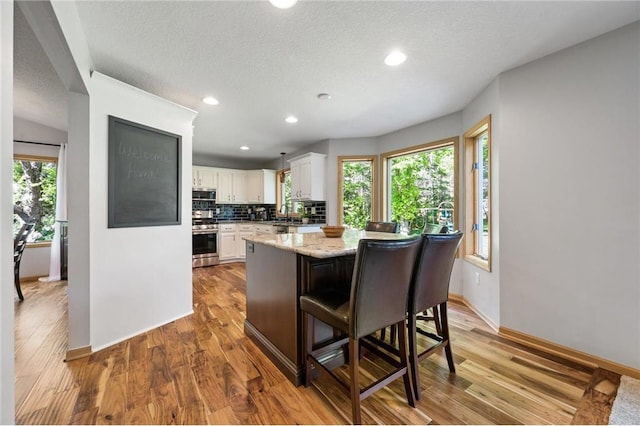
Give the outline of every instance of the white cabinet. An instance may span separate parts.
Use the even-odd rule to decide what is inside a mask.
[[[245,176],[246,172],[241,170],[225,169],[217,169],[218,188],[217,189],[217,202],[220,204],[225,204],[242,203],[246,202],[245,197]]]
[[[219,258],[221,261],[225,260],[229,260],[233,259],[237,257],[236,242],[236,224],[220,224],[219,227]]]
[[[245,193],[246,189],[246,171],[232,171],[232,199],[234,203],[245,203],[246,201]]]
[[[276,200],[275,188],[275,170],[252,170],[246,172],[246,196],[245,198],[248,203],[269,204],[275,204]]]
[[[216,189],[218,184],[217,175],[217,170],[214,168],[202,166],[192,166],[192,188],[199,188]]]
[[[325,201],[325,186],[324,188],[326,155],[314,153],[308,153],[301,156],[290,159],[289,162],[291,166],[291,197],[295,200],[302,200]]]
[[[246,258],[246,241],[242,238],[251,236],[255,234],[255,229],[253,224],[249,223],[240,223],[236,224],[219,224],[219,242],[219,257],[220,261],[226,261],[242,259]]]
[[[236,229],[237,229],[236,247],[237,257],[242,259],[246,259],[246,241],[242,238],[249,237],[255,234],[255,229],[253,224],[239,224]]]

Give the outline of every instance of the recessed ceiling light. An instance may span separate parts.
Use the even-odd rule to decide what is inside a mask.
[[[287,9],[293,7],[297,2],[297,0],[269,0],[272,5],[278,8],[283,9]]]
[[[218,105],[219,103],[219,102],[216,98],[209,96],[206,97],[201,100],[206,104],[211,105]]]
[[[321,100],[327,100],[331,99],[331,95],[327,93],[321,93],[317,95],[317,98]]]
[[[289,116],[285,118],[285,121],[288,123],[292,123],[290,124],[296,123],[298,122],[298,118],[294,116]]]
[[[241,146],[240,149],[243,150],[247,150],[251,149],[249,147],[245,145],[246,146]]]
[[[386,57],[384,61],[386,65],[392,66],[396,66],[401,64],[406,61],[407,57],[405,54],[399,51],[393,51]]]

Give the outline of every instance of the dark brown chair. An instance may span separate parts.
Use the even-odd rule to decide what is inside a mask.
[[[432,224],[427,224],[423,232],[425,234],[435,234],[448,233],[448,228],[446,225]]]
[[[300,306],[303,313],[303,328],[305,335],[305,387],[311,384],[313,372],[312,367],[328,375],[338,382],[342,391],[350,397],[352,406],[352,419],[355,424],[361,423],[360,401],[402,375],[409,405],[414,406],[413,388],[409,372],[406,348],[406,311],[411,280],[417,254],[422,242],[420,236],[401,240],[387,240],[365,239],[359,241],[352,278],[351,291],[348,297],[338,292],[320,288],[300,297]],[[360,345],[361,339],[391,324],[396,324],[400,329],[399,338],[400,343],[399,361],[391,360],[394,370],[363,389],[360,388],[359,369]],[[319,361],[327,351],[345,346],[348,342],[349,384],[344,383],[326,366]],[[314,338],[315,318],[333,327],[338,337],[317,344]]]
[[[365,231],[385,232],[390,233],[398,233],[399,229],[399,224],[396,222],[380,222],[368,221],[365,227]]]
[[[33,230],[35,225],[33,222],[28,222],[23,224],[17,235],[15,236],[14,243],[14,284],[20,301],[24,300],[20,285],[20,280],[19,276],[21,259],[27,243],[27,239],[29,235]]]
[[[426,234],[422,236],[423,242],[417,257],[409,298],[408,319],[409,351],[410,365],[415,398],[420,400],[421,394],[419,375],[419,361],[433,354],[439,347],[444,347],[450,372],[455,373],[448,326],[447,305],[450,278],[457,250],[463,235],[460,231],[447,234]],[[436,334],[417,327],[417,320],[435,320]],[[435,343],[418,354],[417,341],[418,334],[426,337]],[[433,312],[433,317],[428,317],[424,312],[431,308]]]

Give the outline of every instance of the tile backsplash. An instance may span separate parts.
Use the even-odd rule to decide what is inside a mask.
[[[257,204],[253,205],[243,204],[218,204],[207,201],[192,201],[192,210],[212,211],[214,220],[222,221],[243,220],[251,220],[251,214],[259,207],[265,207],[269,213],[270,220],[276,220],[276,206],[273,204]],[[309,223],[326,223],[326,202],[305,201],[304,206],[310,214]],[[315,214],[311,214],[311,208],[315,208]]]

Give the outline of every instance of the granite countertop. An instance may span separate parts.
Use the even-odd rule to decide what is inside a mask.
[[[341,238],[326,238],[323,233],[287,234],[259,235],[244,237],[247,241],[301,254],[317,258],[327,258],[340,256],[344,255],[355,254],[357,250],[359,240],[365,238],[396,240],[408,238],[406,235],[380,232],[374,232],[358,230],[346,230]]]

